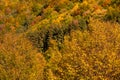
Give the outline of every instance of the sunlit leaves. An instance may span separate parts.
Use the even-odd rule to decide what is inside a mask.
[[[1,80],[8,79],[10,80],[21,79],[19,80],[23,79],[27,79],[31,80],[36,79],[42,79],[43,77],[43,70],[45,63],[43,56],[34,49],[36,48],[33,48],[30,42],[24,38],[23,39],[22,35],[16,35],[9,33],[11,34],[6,34],[4,39],[3,37],[3,41],[4,42],[0,43],[1,46],[0,47],[0,78]]]
[[[0,80],[119,80],[120,72],[120,23],[119,25],[120,19],[119,0],[0,0]],[[29,40],[25,39],[26,36]]]

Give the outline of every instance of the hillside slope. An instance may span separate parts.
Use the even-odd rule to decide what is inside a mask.
[[[120,80],[120,0],[0,0],[0,80]]]

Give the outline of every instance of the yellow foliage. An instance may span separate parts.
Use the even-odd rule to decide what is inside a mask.
[[[14,80],[18,79],[22,80],[24,79],[28,80],[27,79],[31,80],[38,79],[36,80],[40,79],[39,80],[43,78],[43,70],[45,65],[45,61],[43,57],[40,53],[38,53],[36,49],[32,47],[31,43],[25,38],[24,39],[22,35],[15,34],[17,35],[11,33],[7,33],[9,34],[4,35],[4,37],[2,41],[4,42],[0,43],[1,47],[0,45],[0,64],[1,62],[0,67],[0,79],[3,80]]]
[[[92,20],[90,26],[91,26],[90,28],[91,32],[86,31],[82,32],[78,30],[71,32],[70,36],[65,36],[64,41],[64,46],[60,52],[60,53],[62,57],[58,57],[59,55],[56,49],[52,48],[48,49],[49,54],[51,54],[52,55],[49,61],[50,69],[52,70],[52,74],[58,78],[56,79],[62,79],[67,80],[65,79],[72,80],[76,79],[79,80],[85,80],[89,79],[92,80],[96,80],[100,79],[103,80],[107,80],[119,78],[120,70],[120,64],[119,47],[117,46],[120,46],[120,28],[119,24],[112,24],[108,22],[107,23],[101,22],[97,20]],[[58,62],[56,62],[56,59],[58,59]],[[57,64],[52,64],[55,63]],[[46,54],[48,54],[47,52]],[[58,55],[55,55],[56,54]]]
[[[78,4],[77,2],[71,11],[72,13],[78,10],[79,8],[79,2]]]
[[[119,0],[62,0],[0,0],[0,80],[119,80],[120,78],[120,31]],[[114,23],[108,22],[103,20],[109,20],[114,21]],[[26,34],[29,40],[26,39]]]

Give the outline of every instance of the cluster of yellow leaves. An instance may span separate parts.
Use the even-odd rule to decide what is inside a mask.
[[[1,0],[0,3],[0,60],[0,80],[112,80],[119,80],[120,78],[120,24],[107,22],[99,21],[106,13],[108,8],[109,13],[108,18],[110,17],[114,19],[119,22],[119,8],[118,6],[116,10],[113,6],[110,6],[112,1],[114,6],[115,0],[74,0],[18,0]],[[46,43],[48,47],[47,51],[43,52],[43,55],[37,51],[37,49],[33,46],[32,46],[31,42],[26,39],[22,33],[12,33],[13,30],[15,32],[20,31],[20,27],[29,28],[25,33],[41,31],[39,29],[44,30],[39,34],[35,34],[36,38],[32,41],[36,43],[39,49],[40,44]],[[8,32],[1,36],[2,32],[2,27],[7,27],[12,30],[10,33]],[[70,28],[75,26],[83,28],[88,25],[88,29],[81,31],[83,30]],[[53,26],[57,26],[59,32],[52,30]],[[61,36],[64,37],[62,42],[57,41]],[[66,28],[65,32],[59,29],[64,29],[67,25],[68,29]],[[79,18],[83,18],[83,22],[79,20]],[[53,37],[57,37],[57,39],[53,41]],[[52,37],[49,34],[49,32],[53,34]],[[100,17],[98,20],[94,18]],[[68,31],[68,34],[64,34]],[[52,29],[50,30],[46,31],[48,29]],[[116,11],[118,12],[112,13]],[[62,33],[62,35],[58,34]]]
[[[94,79],[92,80],[103,79],[110,79],[114,77],[115,75],[120,73],[120,55],[119,51],[120,47],[120,26],[117,24],[106,23],[98,21],[94,21],[93,19],[93,22],[91,24],[91,29],[92,29],[90,33],[86,31],[84,32],[77,31],[72,33],[72,40],[70,42],[68,41],[65,42],[67,49],[63,50],[65,51],[64,57],[67,58],[69,62],[67,63],[71,64],[71,62],[76,63],[77,62],[76,66],[77,65],[79,65],[77,72],[78,71],[81,69],[82,69],[81,73],[84,77],[85,78]],[[76,65],[72,65],[73,67]],[[120,75],[116,76],[119,77],[119,76]],[[76,69],[78,68],[73,68]],[[67,51],[69,52],[66,52]],[[68,58],[67,57],[68,55]],[[71,58],[71,61],[70,60]]]
[[[17,80],[17,79],[21,80],[25,79],[26,80],[38,80],[43,79],[43,70],[45,65],[45,61],[42,55],[39,53],[37,51],[26,38],[23,38],[23,35],[8,33],[10,34],[5,34],[3,38],[3,39],[0,40],[1,41],[0,44],[0,79],[3,80]]]
[[[46,53],[47,54],[51,55],[48,64],[49,62],[49,69],[51,73],[47,72],[50,74],[52,74],[50,77],[50,79],[56,80],[54,79],[72,80],[82,80],[80,79],[86,80],[90,79],[91,80],[109,80],[113,79],[114,80],[118,80],[120,75],[120,50],[120,25],[118,24],[112,24],[108,22],[105,23],[98,20],[92,20],[90,26],[90,32],[88,31],[81,32],[79,30],[71,32],[70,36],[66,36],[64,41],[64,45],[62,48],[62,50],[58,51],[58,49],[54,47],[50,47]],[[53,44],[56,44],[54,41]]]

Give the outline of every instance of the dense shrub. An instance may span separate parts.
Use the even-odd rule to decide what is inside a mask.
[[[34,80],[34,79],[38,80],[43,79],[43,70],[45,65],[45,61],[42,55],[39,53],[37,51],[25,37],[24,39],[22,35],[17,35],[9,33],[10,34],[5,34],[0,43],[0,80],[25,80],[23,79],[28,80]]]
[[[78,30],[71,32],[71,36],[65,36],[64,39],[64,44],[61,50],[57,50],[59,49],[56,46],[56,42],[58,41],[52,40],[52,44],[46,52],[45,54],[48,62],[46,63],[48,63],[44,72],[46,73],[46,79],[51,80],[51,79],[56,80],[56,79],[71,80],[81,80],[79,79],[88,80],[101,80],[105,79],[112,80],[119,80],[120,72],[120,55],[119,57],[120,36],[119,31],[120,33],[120,29],[119,25],[108,23],[101,22],[97,21],[92,21],[91,25],[90,29],[91,27],[92,32],[86,31],[82,32]]]
[[[120,0],[111,0],[111,5],[115,6],[119,6],[120,2]]]
[[[109,7],[106,15],[105,16],[105,20],[110,20],[120,23],[120,11],[119,7],[113,8],[114,7]]]
[[[101,0],[99,1],[100,5],[103,5],[101,6],[107,10],[107,11],[104,17],[103,18],[108,21],[116,22],[120,23],[120,14],[119,16],[120,12],[120,5],[119,7],[120,1],[118,0],[103,0],[105,1]]]
[[[120,0],[0,0],[0,80],[120,80],[120,23],[120,8]]]
[[[83,31],[88,29],[88,25],[85,19],[83,18],[79,18],[81,19],[76,19],[71,22],[67,23],[67,25],[65,24],[62,25],[52,24],[50,26],[46,27],[42,26],[44,27],[41,27],[34,32],[29,32],[27,36],[28,36],[29,40],[31,40],[34,46],[35,45],[38,49],[39,47],[39,51],[43,51],[44,52],[48,49],[49,45],[49,40],[52,39],[56,40],[58,44],[59,50],[61,45],[61,44],[64,40],[64,36],[67,35],[68,35],[72,32],[70,31],[77,30],[81,30]]]

